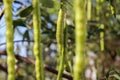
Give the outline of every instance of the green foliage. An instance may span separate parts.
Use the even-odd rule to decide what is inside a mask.
[[[3,0],[0,0],[0,2],[3,2]]]
[[[18,15],[22,17],[24,17],[29,16],[33,9],[32,5],[29,6],[24,8],[22,8],[20,9],[17,14]]]
[[[27,19],[21,18],[20,19],[14,20],[13,21],[14,28],[18,27],[16,26],[21,26],[25,27],[26,26],[25,21]]]
[[[23,42],[25,39],[30,40],[29,32],[30,31],[26,30],[23,36]]]
[[[53,8],[54,6],[54,1],[52,0],[46,1],[48,0],[41,0],[42,6],[49,8]]]
[[[120,73],[119,73],[113,68],[109,70],[106,74],[106,78],[107,80],[111,79],[120,80]]]

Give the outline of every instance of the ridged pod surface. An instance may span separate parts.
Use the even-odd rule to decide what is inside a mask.
[[[62,78],[61,79],[64,68],[64,62],[65,58],[66,46],[66,40],[65,39],[66,35],[64,35],[65,31],[66,31],[65,22],[65,10],[66,6],[65,8],[66,4],[66,0],[61,0],[60,10],[59,11],[58,15],[57,24],[56,37],[58,48],[58,53],[60,62],[59,66],[59,70],[57,78],[57,80],[61,80]]]
[[[35,66],[36,76],[36,80],[44,80],[43,66],[43,63],[41,49],[40,43],[41,39],[40,41],[41,36],[39,35],[41,35],[40,30],[40,25],[41,27],[40,22],[41,24],[40,17],[40,0],[33,0],[32,4],[33,6],[33,19],[34,33],[34,48],[35,62]]]
[[[84,80],[83,77],[83,75],[85,67],[85,50],[86,36],[86,17],[87,19],[86,14],[86,0],[74,0],[74,5],[75,19],[75,46],[76,46],[75,50],[76,56],[75,54],[74,67],[74,76],[73,74],[74,78],[72,79],[77,80]]]
[[[15,80],[15,63],[14,48],[13,36],[14,37],[13,31],[13,27],[12,14],[12,0],[3,0],[4,4],[5,11],[4,15],[5,13],[6,27],[6,43],[7,55],[7,59],[8,73],[8,80]]]

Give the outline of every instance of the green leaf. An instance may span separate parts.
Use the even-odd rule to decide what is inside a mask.
[[[30,31],[26,30],[23,36],[23,42],[25,39],[30,40],[29,32]]]
[[[19,11],[18,9],[17,16],[20,15],[21,17],[25,17],[29,15],[31,14],[29,13],[31,13],[33,9],[32,5],[29,6],[21,9]]]
[[[3,0],[0,0],[0,2],[4,3],[3,2]]]
[[[53,8],[54,6],[54,1],[52,0],[47,1],[49,0],[41,0],[42,5],[45,7],[49,8]]]
[[[25,21],[25,19],[21,18],[20,19],[14,20],[13,21],[14,28],[18,27],[16,26],[21,26],[25,27],[26,26]]]
[[[116,74],[114,74],[114,77],[118,80],[120,80],[120,75]]]

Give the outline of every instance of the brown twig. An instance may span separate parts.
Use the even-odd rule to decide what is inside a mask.
[[[14,43],[19,42],[35,42],[32,40],[18,40],[14,41]],[[6,42],[2,43],[0,43],[0,46],[5,45],[6,45]]]
[[[33,60],[25,57],[23,57],[19,55],[15,55],[16,59],[18,59],[20,61],[28,63],[34,65],[35,63]],[[44,69],[47,71],[57,75],[58,73],[58,71],[53,68],[49,67],[46,65],[44,65]],[[73,77],[64,73],[63,73],[62,77],[68,79],[69,80],[73,80]],[[6,72],[7,72],[7,68],[4,67],[0,65],[0,69],[1,69]],[[6,51],[0,51],[0,55],[7,55]]]
[[[3,8],[0,14],[0,21],[4,13],[4,8]]]

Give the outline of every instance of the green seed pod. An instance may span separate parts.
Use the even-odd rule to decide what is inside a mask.
[[[100,21],[101,19],[101,15],[100,17],[101,13],[102,7],[101,5],[106,2],[104,1],[106,0],[99,0],[95,1],[97,2],[97,7],[96,5],[97,13],[97,20]],[[101,51],[104,51],[104,32],[102,32],[104,31],[100,32],[100,47]],[[100,24],[100,29],[104,30],[104,24]]]
[[[8,80],[15,80],[15,60],[14,51],[14,47],[13,36],[14,36],[13,32],[13,28],[12,13],[12,0],[3,0],[4,4],[5,13],[3,14],[5,14],[6,26],[6,41],[7,45],[6,43],[7,54],[7,58],[8,72]]]
[[[40,0],[33,0],[32,5],[33,3],[33,19],[34,33],[34,53],[35,57],[36,61],[35,59],[35,64],[36,78],[38,80],[44,80],[43,66],[43,63],[41,49],[40,43],[41,39],[40,41],[41,36],[39,35],[41,35],[40,30],[40,25],[41,27],[40,22],[40,6],[39,8],[40,4]]]
[[[65,21],[65,10],[66,6],[65,8],[66,4],[66,1],[64,0],[65,1],[61,1],[61,5],[59,6],[61,6],[59,11],[57,23],[56,37],[57,41],[58,49],[58,53],[60,57],[60,61],[59,70],[57,78],[57,80],[61,80],[63,78],[61,78],[64,68],[65,57],[66,49],[66,44],[67,46],[66,41],[67,41],[66,38],[66,33],[65,35],[67,28],[66,30]]]
[[[104,32],[102,32],[104,31],[100,32],[100,47],[101,51],[104,51]],[[102,29],[104,29],[104,24],[101,24],[100,27]]]
[[[76,40],[75,45],[76,45],[75,52],[76,54],[74,64],[74,80],[84,80],[83,77],[83,75],[85,67],[85,50],[86,36],[86,29],[87,31],[86,26],[86,17],[87,19],[86,14],[86,0],[74,0],[74,5],[75,19],[75,42]]]
[[[87,20],[91,20],[92,16],[91,14],[92,12],[92,0],[88,0],[87,3]]]

